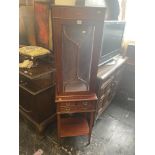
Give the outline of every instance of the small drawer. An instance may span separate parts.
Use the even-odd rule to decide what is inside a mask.
[[[86,101],[81,101],[79,102],[66,102],[60,103],[60,106],[63,107],[65,106],[70,107],[76,106],[81,107],[88,106],[88,107],[92,105],[94,103]]]
[[[62,102],[64,103],[60,103],[60,106],[64,107],[65,106],[69,106],[74,105],[74,102]]]
[[[79,112],[90,111],[95,110],[95,103],[86,101],[81,101],[83,102],[79,101],[81,102],[67,102],[59,103],[58,108],[57,106],[57,111],[64,113],[63,112],[65,113],[68,112],[72,113],[77,112]]]
[[[101,84],[101,89],[105,89],[107,86],[111,84],[114,79],[114,76],[111,76],[109,79]]]
[[[112,83],[107,84],[109,85],[105,85],[107,86],[103,88],[105,89],[100,89],[99,96],[100,97],[101,97],[105,94],[107,94],[112,87]]]

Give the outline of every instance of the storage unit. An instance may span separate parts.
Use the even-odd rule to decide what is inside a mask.
[[[105,8],[101,7],[96,7],[64,6],[52,6],[53,37],[56,65],[56,96],[57,116],[58,138],[63,137],[85,135],[89,135],[89,144],[90,142],[91,133],[94,120],[94,116],[96,108],[96,104],[97,98],[95,92],[95,83],[97,72],[97,67],[98,61],[101,45],[103,26],[104,22]]]
[[[97,104],[96,115],[96,119],[100,118],[99,117],[111,102],[116,93],[117,89],[121,79],[122,73],[124,69],[127,58],[123,58],[120,56],[115,62],[114,64],[110,64],[110,66],[108,63],[99,67],[97,77],[96,93],[98,98]]]
[[[29,69],[21,69],[19,70],[20,76],[19,92],[20,114],[30,122],[34,125],[39,133],[42,133],[49,123],[51,123],[55,118],[55,70],[50,63],[43,61],[39,61],[39,62],[36,67],[33,67]]]

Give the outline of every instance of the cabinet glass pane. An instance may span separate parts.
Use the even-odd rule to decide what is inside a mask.
[[[92,57],[93,47],[94,33],[95,29],[94,26],[82,25],[77,25],[63,25],[62,34],[62,59],[63,69],[62,67],[63,73],[63,91],[66,92],[85,91],[89,91],[90,74],[91,70]]]

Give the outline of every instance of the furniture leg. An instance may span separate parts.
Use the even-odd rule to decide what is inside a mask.
[[[94,122],[94,112],[91,112],[90,115],[89,130],[89,134],[88,141],[88,146],[90,143],[91,137],[92,129]]]

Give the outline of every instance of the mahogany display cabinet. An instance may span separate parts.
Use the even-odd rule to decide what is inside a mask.
[[[97,97],[95,91],[95,84],[97,73],[98,58],[100,53],[103,30],[105,12],[105,8],[101,7],[91,7],[69,6],[52,6],[52,14],[53,42],[55,55],[56,67],[56,95],[57,119],[58,137],[65,137],[87,135],[89,138],[89,144],[95,115]]]

